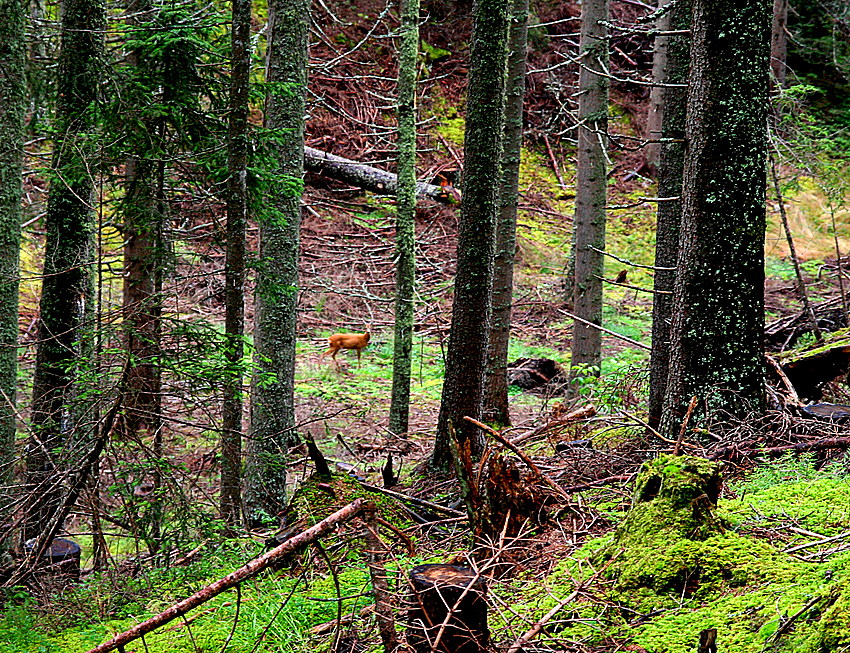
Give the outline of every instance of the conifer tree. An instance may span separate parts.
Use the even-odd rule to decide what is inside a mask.
[[[67,0],[63,5],[61,24],[61,49],[59,57],[55,138],[45,227],[46,235],[42,290],[39,307],[38,342],[33,388],[32,418],[35,442],[27,450],[27,484],[34,497],[39,498],[38,509],[28,512],[24,538],[36,536],[46,525],[57,505],[62,490],[57,484],[63,464],[60,457],[74,428],[70,407],[75,391],[75,368],[85,336],[86,320],[92,313],[93,216],[94,192],[92,173],[96,149],[94,134],[98,121],[98,102],[102,76],[105,11],[102,0]]]
[[[274,518],[285,508],[287,451],[298,440],[295,428],[294,383],[298,288],[298,255],[303,169],[309,11],[308,0],[272,0],[269,5],[269,26],[266,80],[267,84],[265,123],[269,160],[276,163],[271,184],[263,201],[266,210],[258,216],[260,227],[260,247],[257,276],[254,341],[256,349],[256,369],[253,381],[246,478],[245,500],[249,521],[255,523],[265,518]]]
[[[0,524],[6,521],[11,494],[6,489],[12,485],[15,450],[15,405],[17,378],[17,368],[19,264],[22,184],[23,133],[26,102],[25,91],[26,42],[21,36],[24,32],[28,3],[23,0],[0,0],[0,128],[0,489]]]
[[[457,260],[451,327],[447,348],[444,383],[436,436],[431,465],[438,469],[448,469],[451,461],[450,431],[454,432],[459,442],[468,443],[473,454],[479,454],[483,446],[482,434],[463,417],[479,418],[482,405],[490,313],[498,189],[501,178],[501,159],[509,17],[509,2],[505,0],[476,0],[473,4],[473,29],[471,39],[469,80],[468,84],[461,213],[458,233]]]
[[[414,321],[415,263],[416,156],[416,70],[418,65],[419,21],[419,0],[401,0],[401,35],[399,47],[398,94],[398,177],[396,235],[396,301],[393,366],[393,379],[389,423],[389,428],[393,433],[402,434],[407,432],[409,424],[410,382]]]

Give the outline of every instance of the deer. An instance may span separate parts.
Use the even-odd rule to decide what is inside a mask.
[[[370,338],[369,327],[363,334],[340,333],[336,333],[328,337],[329,349],[321,355],[323,358],[330,354],[339,372],[340,366],[336,358],[337,353],[341,349],[356,350],[358,361],[358,367],[360,364],[361,350],[368,345]]]

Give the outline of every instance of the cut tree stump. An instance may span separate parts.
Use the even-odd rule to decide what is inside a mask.
[[[415,567],[409,573],[411,592],[408,601],[407,623],[407,643],[415,653],[484,653],[489,645],[489,633],[487,622],[486,581],[471,568],[448,564],[429,564]]]

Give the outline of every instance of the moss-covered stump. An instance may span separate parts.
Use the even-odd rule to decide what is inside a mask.
[[[693,559],[676,555],[666,558],[665,553],[682,549],[682,545],[691,542],[702,542],[715,535],[722,534],[724,529],[715,512],[722,482],[721,468],[718,463],[695,457],[663,455],[644,464],[637,478],[631,507],[626,517],[615,533],[612,543],[601,550],[597,557],[598,562],[612,561],[607,573],[608,577],[617,579],[617,588],[647,587],[657,592],[672,590],[687,593],[699,574],[697,569],[692,568]]]

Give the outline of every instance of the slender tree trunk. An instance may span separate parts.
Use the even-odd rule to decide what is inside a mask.
[[[158,548],[161,529],[161,479],[160,468],[163,418],[162,413],[162,288],[164,272],[166,208],[164,193],[164,160],[166,126],[164,118],[148,118],[141,121],[129,135],[130,153],[125,162],[125,198],[122,206],[124,245],[123,328],[128,360],[125,395],[123,399],[123,430],[126,437],[149,442],[155,463],[149,466],[154,489],[146,500],[150,528],[146,536],[152,552]],[[145,55],[143,49],[129,51],[128,62],[132,68],[131,74],[153,93],[162,95],[156,99],[145,97],[141,102],[160,101],[164,104],[170,102],[173,85],[157,64],[163,61]],[[127,25],[139,40],[150,39],[157,28],[154,4],[149,0],[131,0],[127,5]]]
[[[63,5],[56,120],[57,127],[47,211],[45,219],[46,235],[44,271],[38,329],[38,346],[33,385],[32,417],[35,440],[27,451],[27,482],[30,489],[46,498],[39,509],[29,513],[25,528],[25,538],[33,537],[42,530],[59,503],[61,491],[54,476],[60,465],[58,455],[72,429],[69,407],[73,396],[74,365],[78,360],[86,315],[90,312],[93,252],[93,181],[91,176],[98,91],[101,82],[105,15],[103,3],[98,0],[66,0]]]
[[[773,80],[778,87],[782,88],[786,86],[786,77],[787,69],[786,65],[787,53],[787,24],[789,4],[789,0],[774,0],[771,40],[771,68],[773,75]]]
[[[414,319],[415,261],[416,156],[416,72],[418,63],[419,21],[420,0],[401,0],[401,36],[398,52],[399,56],[398,85],[398,183],[396,229],[396,290],[393,371],[393,379],[389,423],[390,430],[397,434],[407,433],[409,425],[409,405]]]
[[[682,204],[681,200],[658,202],[654,283],[652,338],[648,409],[650,425],[656,429],[660,421],[669,368],[670,330],[673,301],[672,294],[678,255]],[[669,198],[681,196],[685,148],[684,144],[687,88],[668,87],[658,88],[663,111],[663,120],[657,138],[669,139],[660,145],[658,184],[659,197]],[[656,79],[660,84],[687,84],[690,61],[690,37],[683,35],[666,37],[664,76]],[[667,30],[689,30],[691,19],[691,0],[681,0],[668,10]]]
[[[511,16],[502,159],[502,177],[497,218],[492,301],[492,316],[489,337],[483,416],[486,421],[502,426],[510,425],[507,374],[507,364],[512,310],[514,261],[516,253],[516,228],[519,173],[523,131],[523,103],[525,91],[528,9],[528,0],[514,0]]]
[[[244,320],[245,237],[247,210],[248,96],[249,92],[251,7],[251,0],[232,0],[231,65],[230,107],[228,121],[228,163],[229,173],[227,195],[227,245],[225,271],[225,309],[226,355],[229,369],[224,384],[220,508],[226,524],[235,525],[241,520],[242,510],[241,486],[242,410],[242,371]]]
[[[452,316],[441,405],[431,466],[438,469],[448,469],[451,463],[450,428],[454,429],[459,442],[470,441],[473,454],[480,453],[483,443],[480,431],[462,417],[479,417],[482,403],[489,326],[496,216],[502,142],[509,7],[507,0],[475,0],[472,10],[473,16],[464,154],[461,213],[458,233],[457,260]]]
[[[25,0],[0,0],[0,88],[0,489],[0,524],[5,524],[8,520],[12,496],[11,487],[14,480],[13,467],[15,456],[15,405],[17,378],[19,264],[21,215],[23,134],[26,99],[26,41],[21,37],[25,29],[28,4]],[[0,543],[0,550],[6,547]]]
[[[659,86],[653,86],[650,91],[647,121],[646,138],[650,141],[658,141],[661,137],[664,111],[665,107],[664,94],[664,88]],[[671,36],[660,34],[654,38],[653,54],[652,79],[654,83],[664,83],[668,76],[668,46]],[[657,171],[660,162],[661,152],[661,142],[648,142],[644,150],[646,162],[652,171]],[[655,23],[655,29],[661,32],[669,31],[671,23],[671,13],[668,9]],[[669,4],[671,0],[658,0],[658,9],[661,10]]]
[[[761,415],[765,409],[763,349],[764,309],[764,255],[766,168],[766,135],[771,3],[767,0],[742,3],[735,0],[694,0],[691,62],[686,131],[687,146],[682,191],[682,223],[671,332],[670,370],[661,424],[662,433],[676,434],[692,395],[698,397],[700,407],[690,422]]]
[[[581,69],[579,83],[579,110],[578,148],[574,232],[574,246],[575,274],[573,289],[573,311],[579,317],[593,324],[601,325],[604,265],[602,252],[605,248],[606,206],[607,175],[606,170],[608,79],[597,73],[607,70],[609,61],[607,37],[608,0],[584,0],[581,10]],[[575,372],[577,367],[584,373],[598,373],[601,365],[601,331],[581,322],[575,320],[571,351],[571,366]]]
[[[275,518],[285,507],[286,455],[289,447],[298,442],[295,426],[294,393],[298,260],[301,191],[303,187],[304,125],[307,77],[307,46],[309,22],[309,0],[273,0],[269,6],[268,56],[266,78],[270,88],[266,99],[265,126],[275,134],[269,145],[279,166],[276,170],[280,180],[269,192],[264,204],[272,208],[258,217],[260,224],[260,252],[257,270],[255,325],[256,367],[253,385],[245,499],[250,522],[257,522],[266,516]]]
[[[125,160],[126,195],[123,207],[124,229],[124,259],[123,314],[125,344],[130,361],[127,379],[127,393],[124,399],[124,422],[127,433],[141,435],[157,433],[161,426],[161,371],[160,362],[162,255],[162,233],[164,217],[157,189],[158,163],[154,157],[163,149],[162,127],[154,121],[145,121],[133,141],[143,144]],[[152,19],[153,6],[149,0],[131,0],[127,5],[129,28],[143,31]],[[150,68],[152,63],[137,50],[129,52],[128,61],[139,77],[154,76],[158,73]]]

